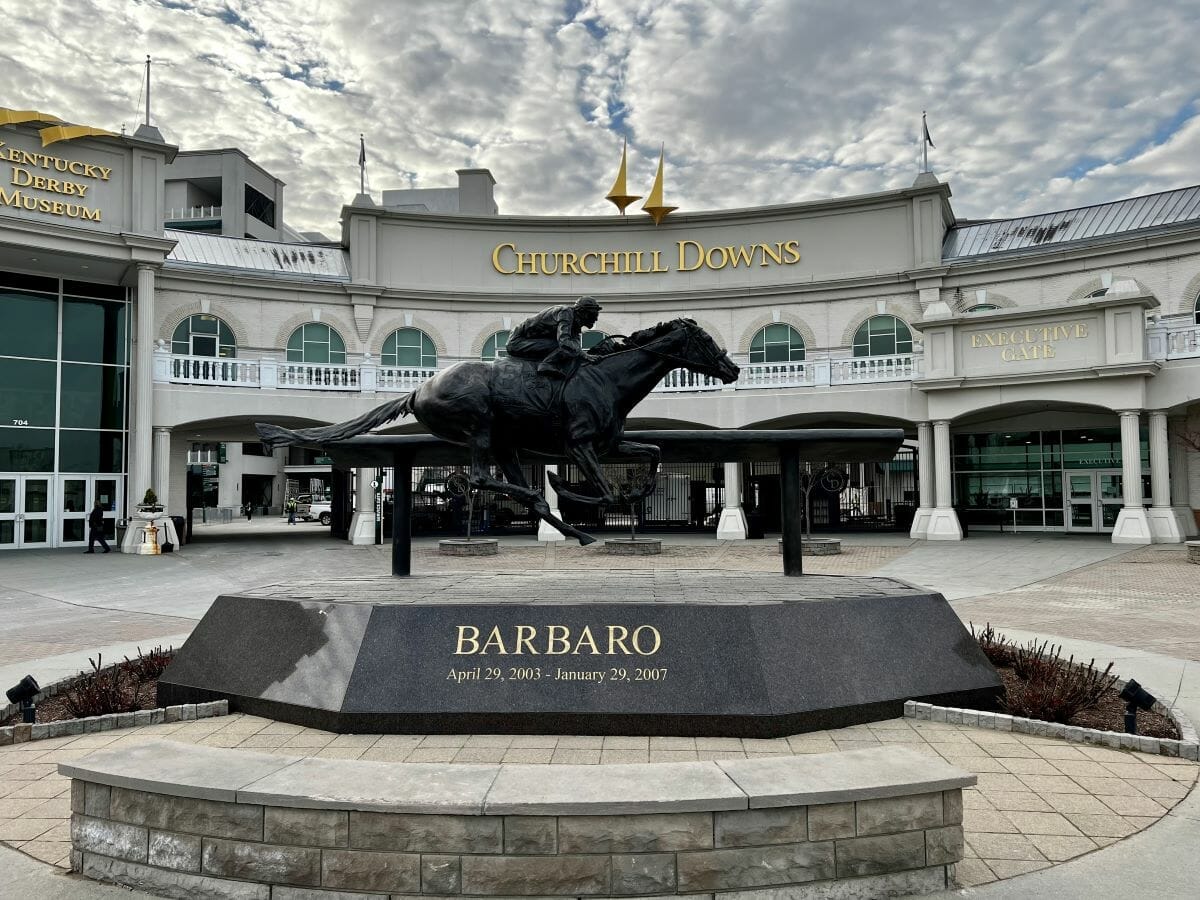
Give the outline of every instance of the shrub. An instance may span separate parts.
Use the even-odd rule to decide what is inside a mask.
[[[99,653],[95,660],[88,660],[93,669],[90,673],[82,672],[71,686],[63,693],[64,704],[73,716],[79,718],[137,710],[136,692],[123,665],[111,666],[106,669],[101,666],[102,659]]]
[[[988,622],[982,631],[976,634],[972,623],[970,627],[973,635],[987,658],[995,667],[1012,667],[1016,648],[1005,636],[996,632]]]
[[[1061,647],[1034,641],[1027,646],[1016,648],[1013,670],[1024,682],[1022,686],[1010,686],[1004,705],[1011,714],[1066,724],[1080,711],[1096,707],[1101,699],[1115,684],[1116,676],[1111,674],[1112,662],[1102,671],[1096,670],[1094,658],[1089,664],[1076,663],[1072,655],[1066,662],[1061,659]]]
[[[168,648],[164,650],[159,645],[144,654],[139,645],[136,658],[131,660],[126,656],[123,667],[134,679],[140,685],[157,680],[171,661],[173,657],[173,648]]]

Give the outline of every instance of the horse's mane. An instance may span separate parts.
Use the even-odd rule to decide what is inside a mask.
[[[665,322],[661,322],[654,325],[637,331],[629,335],[624,341],[625,347],[640,347],[678,328],[696,325],[695,321],[687,318],[678,318]]]

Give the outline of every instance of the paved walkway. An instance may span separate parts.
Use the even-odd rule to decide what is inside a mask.
[[[1191,897],[1199,880],[1200,791],[1187,794],[1196,766],[1030,737],[901,720],[768,742],[638,738],[338,736],[235,716],[173,726],[172,739],[360,758],[594,763],[808,752],[877,743],[907,743],[979,773],[980,785],[965,798],[968,858],[959,869],[963,895],[986,897]],[[898,535],[846,536],[847,554],[808,561],[812,573],[887,575],[940,589],[965,620],[989,621],[1021,640],[1032,632],[1066,639],[1066,652],[1109,661],[1165,697],[1178,690],[1182,707],[1200,723],[1200,666],[1185,663],[1200,658],[1200,593],[1180,547],[1122,548],[1096,537],[979,535],[959,544],[922,544]],[[0,624],[0,682],[31,671],[46,682],[78,670],[98,648],[115,659],[138,643],[180,642],[217,594],[282,582],[387,572],[387,547],[352,548],[329,541],[323,528],[259,521],[211,527],[182,553],[156,559],[111,555],[88,558],[67,550],[7,555],[0,573],[0,600],[9,614]],[[143,739],[153,727],[0,749],[0,837],[49,862],[63,862],[63,783],[52,769],[56,759],[87,753],[89,746]],[[611,569],[630,564],[585,548],[505,538],[499,560],[451,560],[438,556],[432,542],[417,542],[415,569],[433,572]],[[702,536],[675,537],[653,568],[779,571],[774,542],[720,543]],[[0,896],[105,898],[117,892],[61,875],[42,863],[0,847],[8,881],[0,881]]]

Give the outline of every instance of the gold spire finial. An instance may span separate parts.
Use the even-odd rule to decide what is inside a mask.
[[[624,216],[626,207],[638,199],[641,199],[640,195],[631,195],[627,193],[626,180],[627,148],[627,139],[623,145],[622,156],[618,173],[613,185],[606,197],[611,202],[619,209],[620,213]]]
[[[665,150],[665,145],[660,151],[660,159],[653,187],[642,208],[644,212],[651,216],[657,227],[665,217],[678,208],[678,207],[664,205],[663,198],[663,174]]]

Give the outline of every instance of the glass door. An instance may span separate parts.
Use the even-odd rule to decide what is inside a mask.
[[[119,480],[109,476],[68,476],[60,478],[61,498],[60,546],[81,546],[87,543],[89,536],[88,520],[95,503],[99,500],[103,513],[104,531],[107,542],[115,540],[117,511],[120,507]]]
[[[1099,488],[1100,512],[1100,531],[1113,531],[1119,514],[1124,505],[1123,490],[1123,474],[1119,471],[1101,471],[1096,473]]]
[[[5,475],[0,477],[0,550],[7,549],[15,549],[18,545],[17,493],[18,481],[18,476]]]
[[[0,549],[16,549],[26,547],[50,547],[50,476],[5,475],[0,477]]]
[[[1097,532],[1100,527],[1100,518],[1097,499],[1096,472],[1066,472],[1064,476],[1064,493],[1067,505],[1066,528],[1072,532]]]

